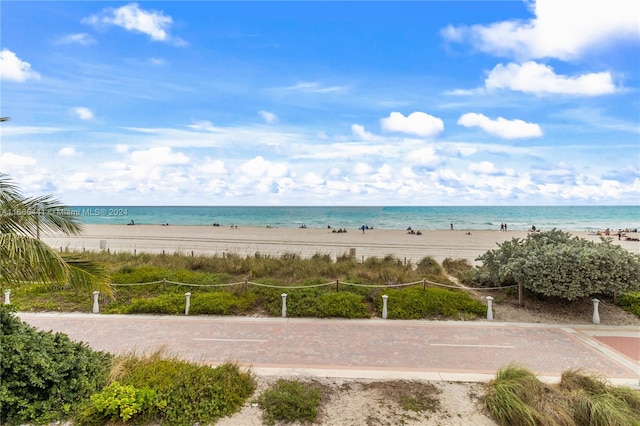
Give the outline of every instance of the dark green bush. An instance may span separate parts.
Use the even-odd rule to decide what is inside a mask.
[[[0,305],[1,328],[0,341],[0,359],[2,376],[0,382],[0,421],[4,424],[22,424],[28,422],[42,423],[65,419],[72,410],[72,404],[88,397],[106,384],[106,378],[110,364],[111,356],[105,353],[93,351],[84,344],[73,342],[65,334],[38,331],[20,320],[4,305]]]
[[[320,317],[359,318],[368,318],[371,316],[365,304],[363,296],[348,292],[344,292],[334,293],[323,293],[317,300],[317,310]]]
[[[238,295],[226,292],[221,291],[217,292],[197,293],[192,293],[191,298],[191,304],[190,313],[196,315],[200,314],[221,315],[235,315],[245,313],[249,311],[255,302],[255,294],[249,293],[242,295]]]

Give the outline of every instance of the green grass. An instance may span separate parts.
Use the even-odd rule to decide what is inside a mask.
[[[598,376],[583,373],[577,370],[568,370],[563,373],[560,382],[554,386],[541,383],[532,372],[521,366],[510,365],[498,371],[495,379],[486,385],[485,406],[490,414],[500,425],[519,426],[553,425],[582,426],[640,426],[640,392],[626,387],[614,387]]]
[[[635,315],[640,318],[640,292],[627,292],[622,295],[617,299],[616,304],[621,307],[625,310]]]

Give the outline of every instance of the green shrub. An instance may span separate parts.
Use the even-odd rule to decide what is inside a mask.
[[[263,410],[263,419],[266,424],[273,425],[277,422],[284,422],[288,423],[299,422],[314,422],[317,416],[321,395],[320,391],[308,383],[304,383],[297,380],[288,380],[280,379],[271,387],[263,392],[258,398],[258,402]]]
[[[255,379],[249,371],[244,371],[235,363],[226,363],[214,368],[166,356],[160,351],[143,357],[130,355],[119,358],[113,370],[112,379],[118,381],[124,385],[130,385],[139,388],[149,387],[155,391],[159,400],[166,401],[166,407],[156,410],[155,417],[161,423],[185,425],[202,424],[211,424],[221,417],[228,416],[239,410],[246,400],[255,391]]]
[[[163,409],[166,405],[166,401],[158,399],[156,392],[152,389],[148,387],[139,388],[129,385],[123,385],[115,381],[98,393],[91,395],[89,406],[83,414],[83,418],[92,420],[96,422],[102,420],[109,420],[113,422],[119,421],[126,422],[131,418],[138,417],[158,409]]]
[[[93,351],[83,343],[72,342],[65,334],[38,331],[17,318],[6,305],[0,305],[1,332],[0,359],[2,376],[0,382],[0,424],[20,424],[28,422],[42,423],[65,419],[71,412],[74,403],[87,398],[106,384],[106,378],[111,358],[107,353]]]
[[[389,289],[385,292],[388,296],[388,318],[397,319],[418,319],[440,317],[468,319],[486,314],[486,307],[463,291],[454,291],[436,288],[428,288],[424,289],[414,287],[402,289]],[[382,303],[380,300],[379,309]]]
[[[132,300],[130,304],[122,309],[125,313],[140,313],[161,314],[174,315],[185,311],[186,299],[184,295],[176,294],[163,294],[156,297],[137,299]]]
[[[316,299],[318,314],[322,317],[357,318],[368,318],[371,316],[366,306],[363,301],[363,297],[359,295],[348,292],[332,293],[325,293]]]
[[[255,294],[249,293],[242,295],[237,295],[226,292],[211,292],[207,293],[192,293],[191,298],[191,304],[190,313],[196,315],[200,314],[223,315],[235,315],[248,312],[255,302]]]
[[[635,315],[640,318],[640,292],[627,292],[622,295],[617,299],[616,304],[621,307],[625,310]]]

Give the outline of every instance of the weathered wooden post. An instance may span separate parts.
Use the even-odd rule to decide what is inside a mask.
[[[4,303],[5,305],[9,305],[10,303],[10,297],[11,289],[6,289],[4,293]]]

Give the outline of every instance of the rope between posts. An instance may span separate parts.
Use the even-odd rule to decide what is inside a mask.
[[[341,281],[338,283],[350,286],[360,287],[373,288],[382,288],[401,287],[410,286],[422,283],[422,281],[420,281],[409,283],[392,284],[374,285],[359,284],[353,283],[343,282]]]
[[[113,286],[136,286],[149,285],[163,283],[163,282],[161,279],[160,281],[156,281],[143,283],[120,283],[122,284],[115,283],[110,284]]]
[[[244,284],[244,282],[240,282],[223,284],[193,284],[183,283],[171,281],[166,281],[166,283],[171,284],[179,285],[181,286],[202,287],[222,287],[239,285]]]
[[[248,282],[248,285],[249,284],[262,287],[271,288],[293,289],[298,289],[313,288],[327,286],[331,285],[335,285],[335,282],[326,283],[322,284],[309,285],[301,286],[284,286],[270,285],[252,282]]]

